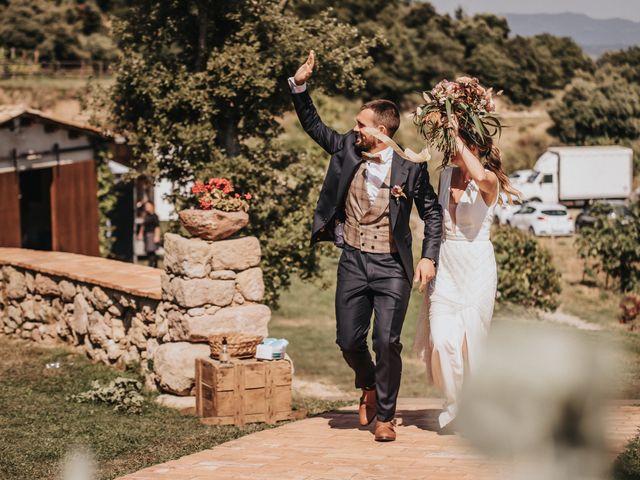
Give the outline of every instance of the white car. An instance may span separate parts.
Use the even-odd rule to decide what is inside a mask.
[[[502,225],[508,224],[508,222],[515,212],[519,210],[522,206],[522,202],[516,197],[512,197],[512,201],[510,204],[506,194],[502,193],[500,194],[501,202],[499,202],[495,209],[495,223]]]
[[[566,207],[559,204],[549,204],[537,202],[532,202],[524,204],[509,220],[508,224],[521,230],[527,231],[532,234],[538,236],[548,235],[549,236],[571,236],[574,232],[574,222]]]
[[[509,175],[510,182],[511,180],[512,185],[516,186],[519,184],[526,183],[531,175],[535,173],[535,171],[531,169],[525,169],[521,170],[516,170]]]

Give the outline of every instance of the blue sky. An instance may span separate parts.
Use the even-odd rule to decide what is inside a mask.
[[[595,18],[621,18],[640,22],[640,0],[429,0],[439,11],[452,13],[458,6],[462,6],[468,13],[488,12],[499,13],[553,13],[570,12],[583,13]]]

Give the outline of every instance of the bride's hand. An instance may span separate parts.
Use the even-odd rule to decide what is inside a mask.
[[[419,282],[419,292],[423,292],[430,281],[435,277],[436,273],[435,265],[433,261],[428,258],[423,258],[418,262],[415,273],[414,278],[414,284]]]
[[[453,113],[450,120],[449,121],[449,117],[445,117],[447,118],[447,125],[452,129],[454,134],[458,137],[460,136],[459,133],[459,122],[457,118]]]

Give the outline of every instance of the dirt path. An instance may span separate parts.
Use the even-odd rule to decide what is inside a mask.
[[[545,312],[540,316],[544,320],[570,326],[577,328],[581,330],[594,331],[602,330],[602,326],[584,320],[576,316],[558,310],[552,313]]]

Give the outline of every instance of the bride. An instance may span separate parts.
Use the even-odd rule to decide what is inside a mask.
[[[479,353],[491,323],[497,284],[496,262],[489,234],[501,190],[509,196],[519,194],[510,185],[502,167],[500,150],[494,143],[491,135],[476,136],[471,129],[460,127],[455,115],[445,128],[449,128],[455,145],[445,163],[452,163],[441,171],[438,197],[444,213],[444,232],[437,275],[424,297],[419,317],[415,346],[416,353],[426,362],[428,377],[445,395],[444,408],[439,417],[441,434],[454,433],[453,419],[457,416],[459,395],[464,378],[476,368]]]

